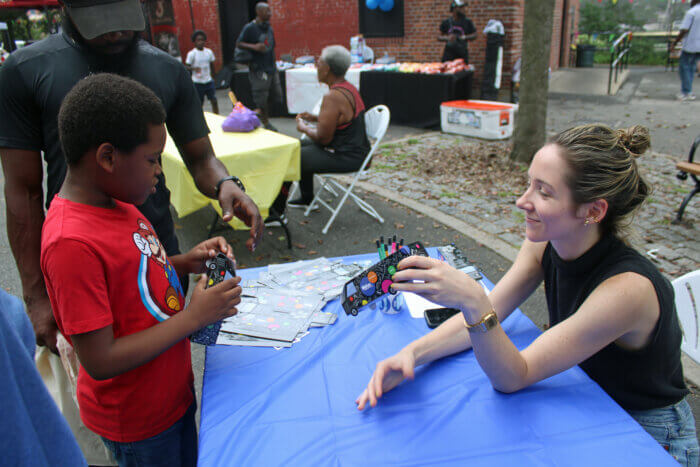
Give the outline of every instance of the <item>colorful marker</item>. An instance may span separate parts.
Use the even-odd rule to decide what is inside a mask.
[[[379,256],[380,260],[382,260],[384,259],[383,255],[383,251],[381,245],[380,247],[380,242],[378,239],[376,242],[377,249]]]

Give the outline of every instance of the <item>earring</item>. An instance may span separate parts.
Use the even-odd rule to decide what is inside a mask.
[[[586,218],[584,222],[584,225],[588,225],[592,223],[592,222],[596,222],[591,218]]]

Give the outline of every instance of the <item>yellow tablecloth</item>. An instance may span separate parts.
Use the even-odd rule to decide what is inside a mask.
[[[229,173],[240,178],[245,186],[247,193],[257,205],[263,218],[268,215],[268,210],[278,194],[283,181],[294,181],[300,179],[300,140],[260,128],[248,133],[225,133],[221,128],[224,117],[205,112],[205,117],[211,132],[209,136],[216,156],[226,167]],[[171,202],[180,216],[185,216],[210,204],[220,213],[219,203],[201,194],[197,188],[179,153],[173,140],[168,136],[162,156],[162,166],[171,194]],[[232,224],[236,229],[244,227],[243,223],[236,219]]]

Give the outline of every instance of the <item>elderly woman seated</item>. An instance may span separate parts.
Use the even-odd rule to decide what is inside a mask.
[[[370,149],[370,145],[366,135],[364,118],[365,106],[356,87],[344,79],[351,62],[351,56],[348,50],[341,46],[335,45],[324,48],[317,62],[317,76],[319,82],[328,85],[329,91],[323,98],[319,114],[302,113],[297,116],[297,129],[309,138],[302,138],[301,157],[301,177],[300,184],[301,196],[286,203],[292,207],[307,207],[313,199],[313,174],[318,173],[344,173],[359,170]],[[284,186],[273,207],[279,213],[283,213],[289,185]]]

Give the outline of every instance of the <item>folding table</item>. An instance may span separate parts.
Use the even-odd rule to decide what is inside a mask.
[[[412,318],[407,310],[393,316],[365,309],[356,317],[345,315],[336,299],[325,307],[339,314],[335,325],[310,330],[310,334],[288,349],[213,346],[207,348],[203,385],[199,455],[199,466],[277,465],[312,466],[439,465],[506,466],[677,465],[672,457],[596,384],[577,366],[514,394],[502,394],[494,390],[470,350],[418,368],[415,381],[406,381],[385,395],[376,407],[359,412],[354,401],[368,382],[377,362],[429,331],[423,319]],[[501,324],[518,348],[524,348],[541,333],[519,310]],[[245,278],[257,277],[262,268],[238,271]],[[345,261],[376,259],[376,254],[345,257]]]

